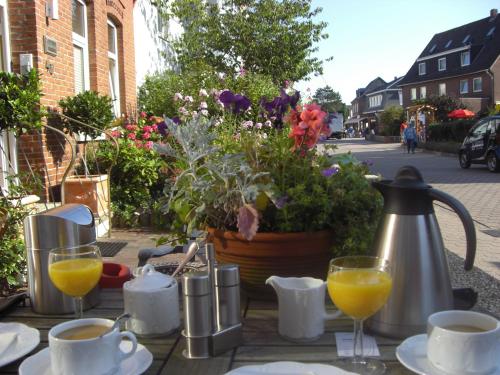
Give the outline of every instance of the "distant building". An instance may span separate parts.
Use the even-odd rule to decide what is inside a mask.
[[[500,103],[500,18],[497,13],[497,9],[491,9],[489,17],[474,22],[434,35],[407,73],[404,78],[399,84],[402,89],[403,97],[403,105],[406,109],[411,106],[414,100],[421,99],[433,95],[437,96],[446,95],[458,99],[469,108],[476,112],[491,105]]]
[[[373,130],[379,123],[379,119],[380,115],[386,108],[394,106],[402,106],[402,101],[401,90],[398,86],[403,77],[397,78],[396,76],[393,81],[387,83],[382,78],[377,77],[364,88],[356,89],[356,97],[351,103],[351,107],[349,119],[345,123],[345,127],[353,126],[356,131],[361,131],[368,127]]]

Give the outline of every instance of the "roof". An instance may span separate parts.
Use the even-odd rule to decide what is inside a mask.
[[[378,87],[374,90],[371,90],[365,93],[368,97],[371,94],[389,90],[400,90],[398,87],[399,82],[405,77],[403,76],[398,78],[396,76],[394,80],[393,80]]]
[[[441,33],[435,34],[426,46],[403,79],[399,83],[399,85],[405,85],[418,82],[429,81],[486,70],[491,67],[500,54],[500,16],[496,14],[496,17],[488,17]],[[465,51],[470,51],[470,65],[463,67],[461,65],[460,54]],[[446,57],[446,69],[442,71],[438,71],[438,59]],[[426,74],[419,75],[418,68],[419,63],[426,63]]]

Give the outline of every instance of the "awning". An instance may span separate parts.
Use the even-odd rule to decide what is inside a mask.
[[[347,120],[344,124],[345,125],[359,123],[361,121],[366,119],[366,117],[361,117],[363,118],[351,118]]]

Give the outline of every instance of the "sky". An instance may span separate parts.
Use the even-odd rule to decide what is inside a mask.
[[[319,0],[312,0],[313,7],[321,7],[324,11],[315,18],[329,23],[325,31],[330,37],[318,43],[319,51],[314,55],[323,60],[333,55],[333,61],[325,62],[323,75],[316,77],[312,76],[310,80],[297,82],[294,87],[300,91],[304,98],[309,92],[313,95],[316,89],[328,85],[341,94],[342,100],[348,104],[355,98],[356,89],[366,87],[373,79],[380,77],[388,82],[407,73],[413,63],[431,39],[433,35],[489,16],[491,8],[500,9],[500,0]]]

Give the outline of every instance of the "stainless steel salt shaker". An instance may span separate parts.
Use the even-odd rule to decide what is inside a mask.
[[[240,287],[239,268],[237,265],[229,264],[217,265],[215,268],[215,290],[217,313],[217,325],[218,331],[241,323],[240,298]]]
[[[210,279],[207,272],[190,272],[182,275],[183,297],[184,329],[182,333],[186,340],[186,350],[183,351],[183,355],[188,358],[207,358],[211,355],[209,349],[212,330],[212,309]]]

